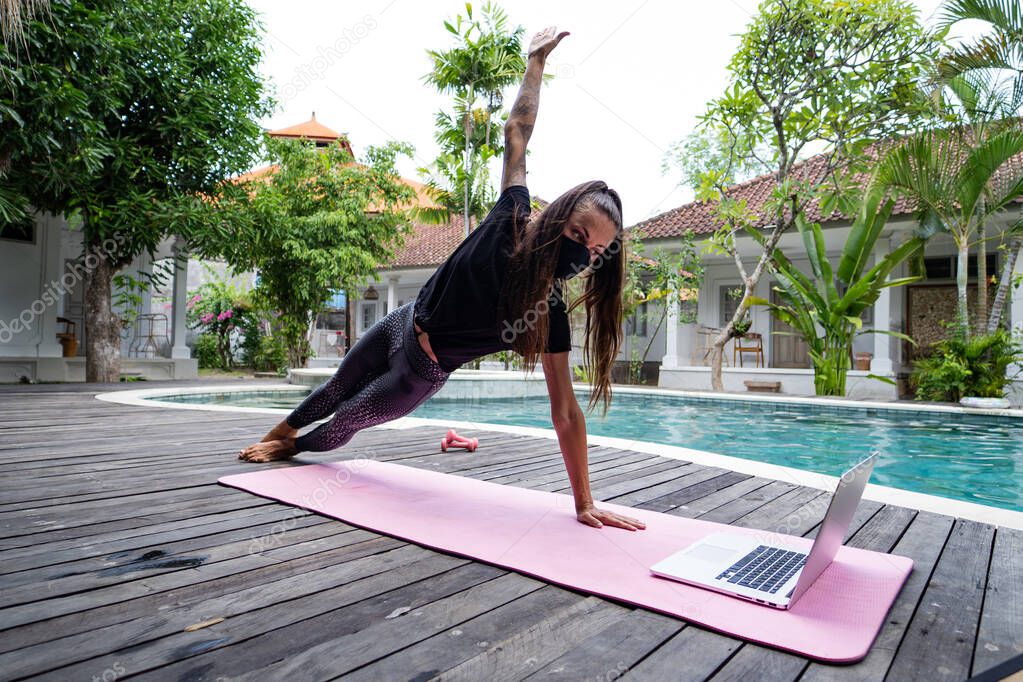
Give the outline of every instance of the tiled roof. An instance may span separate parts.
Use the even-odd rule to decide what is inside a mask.
[[[705,201],[695,201],[639,222],[631,228],[643,239],[677,237],[687,230],[691,230],[696,234],[710,234],[718,230],[719,224],[712,212],[715,202]],[[755,224],[762,228],[769,222],[763,215],[763,208],[774,188],[774,174],[766,174],[730,187],[730,194],[737,199],[746,199],[748,210],[762,217]],[[818,183],[822,178],[826,161],[825,155],[818,155],[798,164],[793,169],[793,176]],[[841,215],[837,213],[826,218],[821,216],[816,202],[807,207],[807,217],[814,221],[824,221],[828,219],[841,219]]]
[[[315,112],[312,113],[311,119],[305,122],[276,130],[268,131],[271,136],[278,137],[306,137],[312,140],[325,141],[340,139],[342,135],[318,122],[315,117]]]
[[[637,223],[629,229],[643,239],[652,239],[676,237],[690,229],[696,234],[711,234],[717,230],[719,225],[712,212],[714,202],[694,201]],[[761,217],[754,223],[757,228],[766,227],[770,222],[764,213],[764,206],[773,191],[775,182],[773,174],[766,174],[732,186],[731,195],[738,199],[746,199],[748,210]],[[826,169],[826,154],[820,154],[797,164],[793,167],[793,176],[798,179],[820,182]],[[837,212],[827,216],[822,215],[818,202],[813,201],[806,208],[805,215],[812,222],[848,221],[846,217]],[[1018,155],[1005,164],[995,177],[995,182],[1023,174],[1023,155]],[[893,216],[913,214],[914,203],[901,196],[896,202],[892,212]],[[861,174],[858,181],[865,183],[867,174]],[[873,148],[867,153],[876,153]]]

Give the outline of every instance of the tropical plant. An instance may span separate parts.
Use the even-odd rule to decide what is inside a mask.
[[[489,186],[488,160],[501,153],[503,137],[493,118],[503,105],[503,90],[521,80],[526,67],[522,46],[523,27],[509,28],[507,13],[493,2],[484,3],[481,18],[474,18],[472,4],[467,2],[465,16],[459,15],[452,21],[445,21],[444,26],[456,39],[456,45],[447,50],[427,50],[434,67],[423,79],[442,93],[454,95],[455,102],[454,117],[442,111],[437,114],[437,140],[441,147],[441,154],[432,169],[420,169],[431,176],[429,184],[434,190],[434,196],[450,209],[462,211],[467,237],[469,232],[470,215],[483,216],[489,208],[487,194]]]
[[[416,194],[398,175],[394,165],[398,154],[412,155],[411,145],[392,142],[382,147],[368,147],[364,161],[358,164],[342,144],[317,149],[309,140],[277,139],[265,136],[267,154],[277,169],[271,174],[240,183],[246,190],[220,209],[231,219],[224,221],[224,233],[209,233],[205,239],[192,240],[193,249],[208,257],[223,259],[235,272],[259,271],[255,294],[263,307],[281,313],[277,319],[291,367],[303,367],[311,352],[308,336],[315,318],[337,290],[354,291],[375,275],[376,271],[393,256],[411,230],[404,209]]]
[[[920,278],[910,277],[888,281],[888,276],[896,266],[922,248],[925,240],[915,236],[885,255],[868,268],[876,242],[895,204],[891,198],[883,201],[880,191],[866,195],[843,247],[837,269],[833,268],[826,254],[824,234],[819,223],[809,223],[800,216],[796,222],[811,268],[811,274],[802,273],[778,248],[772,252],[771,269],[779,283],[775,288],[781,302],[776,304],[758,297],[749,297],[750,304],[767,306],[778,319],[794,328],[796,333],[807,343],[814,370],[815,391],[818,395],[845,396],[846,377],[851,365],[853,339],[859,333],[884,333],[910,341],[909,337],[897,332],[881,330],[863,330],[862,315],[867,308],[874,304],[884,288],[899,286]]]
[[[956,334],[935,344],[934,351],[931,355],[916,362],[911,378],[918,400],[958,402],[963,396],[997,398],[1003,398],[1007,387],[1014,378],[1012,367],[1023,361],[1023,345],[1006,330],[1001,329],[991,334],[977,335],[968,338],[960,334]]]
[[[853,205],[838,178],[848,172],[865,168],[867,144],[914,128],[933,107],[921,97],[918,82],[939,50],[935,37],[921,29],[914,6],[900,0],[765,0],[740,40],[738,49],[728,66],[730,81],[724,94],[710,103],[701,121],[713,139],[722,143],[725,153],[699,175],[697,198],[711,202],[719,230],[715,240],[720,251],[734,259],[743,283],[743,300],[713,343],[711,376],[713,390],[723,390],[722,363],[724,346],[734,335],[736,322],[740,321],[782,235],[795,225],[809,204],[836,194],[844,200],[830,205],[848,211]],[[772,167],[773,181],[769,200],[757,214],[734,192],[729,180],[755,163]],[[749,268],[736,248],[737,237],[752,231],[762,247]],[[806,149],[816,147],[825,149],[810,175],[798,166]]]
[[[1023,96],[1023,7],[1018,0],[947,0],[942,6],[938,21],[940,26],[949,27],[961,21],[975,20],[988,24],[989,31],[972,40],[963,42],[943,57],[940,65],[943,76],[947,78],[969,73],[986,73],[1003,82],[1010,91],[1016,94],[1017,103]]]
[[[974,39],[962,41],[942,57],[938,70],[939,80],[954,87],[958,81],[967,84],[966,97],[959,97],[973,124],[977,119],[1016,124],[1023,104],[1023,8],[1017,0],[949,0],[943,5],[938,26],[949,28],[962,21],[980,21],[988,24],[989,31]],[[989,335],[999,328],[1003,309],[1010,287],[1012,269],[1023,245],[1020,235],[1023,231],[1023,224],[1017,224],[1002,235],[1008,239],[1003,244],[1008,270],[1003,268],[1002,276],[998,278],[996,291],[989,316],[986,303],[987,287],[978,288],[977,333],[986,331]],[[978,224],[978,281],[986,281],[986,243],[984,222]],[[981,93],[981,97],[974,96],[971,90]]]
[[[1023,152],[1023,131],[1013,126],[976,139],[960,126],[945,129],[919,132],[909,136],[889,150],[878,163],[874,181],[881,187],[903,194],[915,204],[920,226],[920,235],[927,239],[938,231],[949,231],[957,248],[957,318],[964,327],[957,332],[968,337],[970,318],[967,303],[968,256],[970,247],[978,237],[978,228],[1023,194],[1023,175],[1010,160]]]

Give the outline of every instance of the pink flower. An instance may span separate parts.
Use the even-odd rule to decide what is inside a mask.
[[[200,294],[195,294],[187,303],[186,307],[190,309],[198,302],[202,299]]]
[[[231,318],[233,314],[233,310],[229,309],[222,312],[217,316],[217,320],[222,321],[226,319]]]
[[[204,314],[200,317],[201,323],[207,324],[213,320],[215,316],[212,312]]]

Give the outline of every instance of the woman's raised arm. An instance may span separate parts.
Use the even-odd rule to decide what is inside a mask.
[[[535,122],[538,105],[539,94],[546,57],[569,32],[555,33],[555,27],[548,27],[534,36],[529,46],[526,70],[523,81],[504,128],[505,138],[501,192],[511,186],[526,184],[526,174],[525,159],[527,145]]]

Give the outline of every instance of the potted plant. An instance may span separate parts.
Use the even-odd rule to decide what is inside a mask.
[[[742,338],[748,333],[752,325],[752,321],[750,316],[747,314],[733,324],[734,333],[737,338]]]

